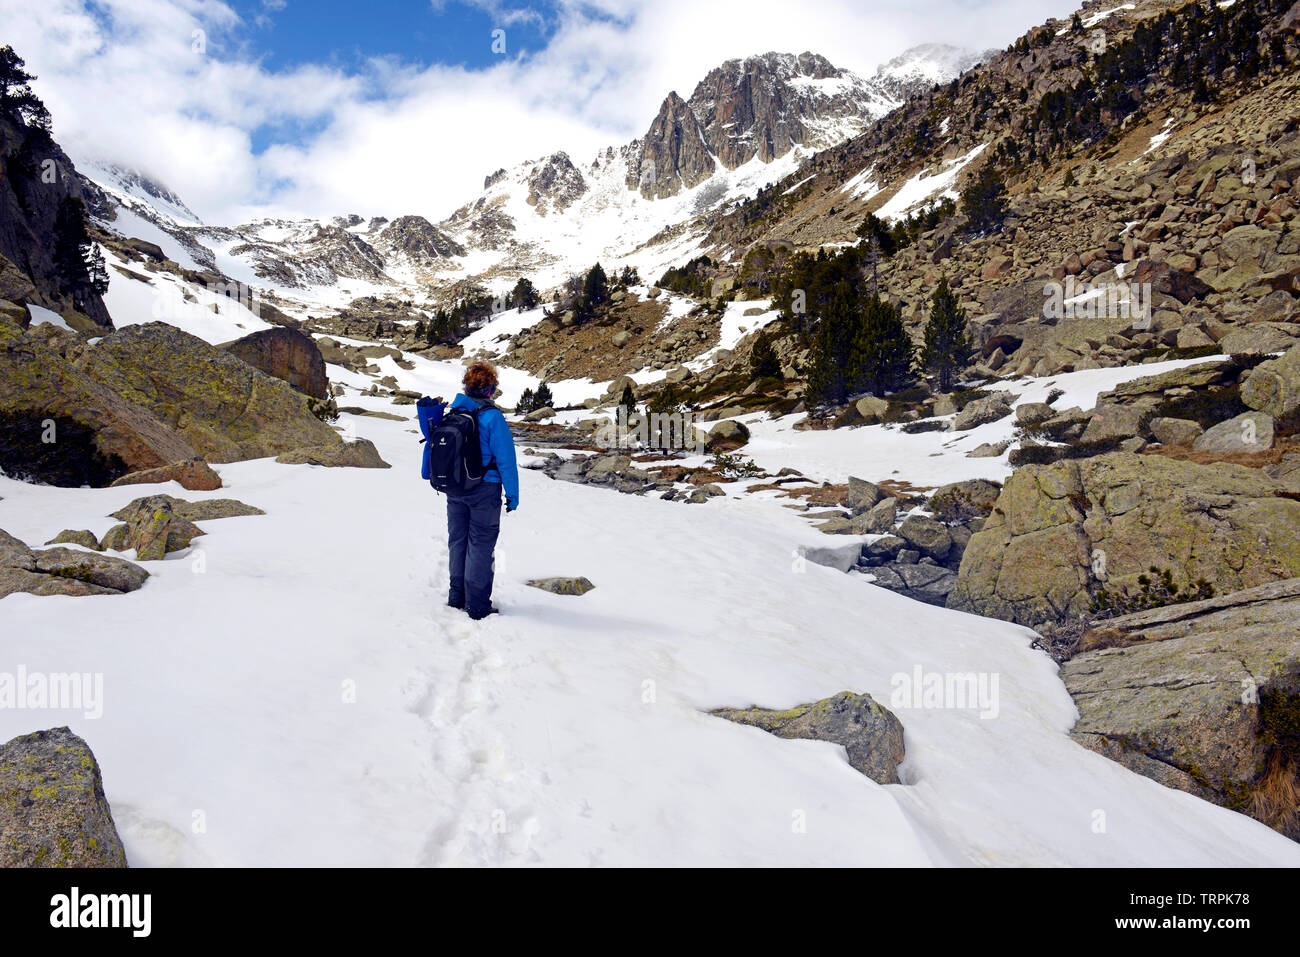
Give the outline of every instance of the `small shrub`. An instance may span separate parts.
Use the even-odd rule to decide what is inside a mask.
[[[1139,590],[1133,593],[1115,592],[1100,588],[1094,593],[1090,605],[1090,612],[1099,619],[1110,618],[1178,603],[1203,600],[1214,597],[1215,589],[1204,577],[1180,589],[1174,584],[1172,570],[1150,565],[1149,574],[1139,575],[1137,579]]]
[[[765,474],[762,468],[757,466],[751,459],[746,459],[739,454],[720,452],[715,452],[711,458],[709,470],[730,478],[743,478],[760,476]]]

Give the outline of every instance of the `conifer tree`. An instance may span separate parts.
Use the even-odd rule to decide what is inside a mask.
[[[525,388],[521,394],[516,406],[516,413],[525,414],[532,411],[536,408],[534,392],[531,388]]]
[[[537,409],[541,408],[554,407],[554,399],[551,390],[544,380],[539,386],[533,398],[533,408]]]
[[[970,229],[977,233],[993,231],[1001,227],[1006,214],[1005,184],[1001,175],[992,165],[986,165],[980,171],[977,177],[962,193],[963,210],[968,217]]]
[[[755,378],[759,379],[781,376],[781,365],[772,342],[772,336],[766,331],[761,333],[756,340],[751,353],[751,369]]]
[[[931,312],[925,329],[921,358],[922,365],[937,374],[940,392],[949,392],[952,387],[953,374],[969,362],[972,350],[967,331],[967,316],[957,297],[950,289],[946,277],[942,277],[932,297]]]
[[[815,402],[830,404],[844,401],[850,392],[852,381],[851,364],[853,348],[861,322],[861,314],[851,287],[844,281],[836,286],[815,327],[809,356],[808,391]]]
[[[631,384],[627,384],[624,388],[619,404],[620,407],[626,409],[628,415],[632,415],[636,410],[636,401]]]
[[[851,346],[850,361],[850,382],[854,391],[861,389],[877,396],[905,387],[913,379],[915,355],[914,347],[903,323],[900,308],[874,295],[869,298]]]

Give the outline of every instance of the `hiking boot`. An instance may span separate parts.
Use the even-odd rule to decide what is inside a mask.
[[[497,606],[493,605],[485,612],[477,614],[470,612],[469,617],[473,620],[481,620],[491,615],[500,613],[500,610]]]

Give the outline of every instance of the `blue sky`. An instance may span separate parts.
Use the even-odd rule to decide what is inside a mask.
[[[507,27],[505,46],[509,55],[542,48],[557,24],[556,9],[550,4],[529,4],[532,17],[512,17],[508,25],[500,22],[503,18],[475,5],[449,1],[438,6],[427,0],[364,0],[360,3],[337,0],[317,0],[266,4],[261,0],[237,0],[230,5],[252,29],[245,31],[247,50],[270,70],[279,70],[311,63],[328,63],[344,69],[358,69],[370,57],[393,56],[413,64],[428,65],[436,63],[460,65],[473,69],[490,67],[500,55],[492,51],[492,30]]]
[[[669,90],[687,97],[704,74],[728,59],[762,53],[814,51],[862,75],[916,43],[945,42],[975,50],[1004,46],[1035,24],[1073,12],[1079,0],[543,0],[38,0],[0,0],[5,39],[26,59],[53,117],[55,136],[77,163],[106,161],[136,169],[173,188],[206,222],[230,223],[261,215],[426,215],[436,221],[477,196],[487,173],[563,149],[578,163],[644,134]],[[505,29],[505,54],[492,50],[494,29]],[[191,39],[198,32],[208,41],[197,51]]]

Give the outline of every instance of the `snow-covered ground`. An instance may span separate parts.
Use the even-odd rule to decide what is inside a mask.
[[[799,557],[789,511],[767,500],[725,498],[692,507],[522,474],[522,507],[503,519],[495,594],[504,614],[476,624],[444,606],[446,563],[442,500],[417,478],[418,436],[412,423],[344,416],[351,430],[375,441],[393,470],[330,469],[257,461],[218,466],[227,488],[202,494],[176,488],[55,489],[0,479],[0,527],[36,546],[64,528],[109,529],[107,514],[139,495],[165,490],[191,499],[234,496],[268,514],[208,522],[194,549],[148,566],[153,576],[138,593],[100,598],[10,596],[0,601],[6,670],[103,673],[103,716],[0,709],[0,739],[66,722],[93,746],[130,860],[135,865],[661,864],[920,865],[1299,865],[1300,847],[1252,820],[1158,785],[1074,744],[1066,734],[1076,714],[1051,662],[1018,626],[923,605]],[[789,706],[852,689],[891,702],[891,682],[918,669],[997,676],[996,717],[965,708],[893,708],[907,730],[902,784],[880,786],[849,767],[842,749],[823,742],[784,740],[704,714],[718,706]],[[821,446],[823,433],[777,433],[795,465],[804,455],[839,473],[870,474],[859,448]],[[587,575],[598,587],[583,597],[554,596],[523,584],[546,575]],[[1070,385],[1065,405],[1109,382],[1100,372]],[[418,374],[450,386],[460,366],[453,363]],[[347,402],[396,412],[386,400],[348,396]],[[775,439],[760,429],[753,454]]]

